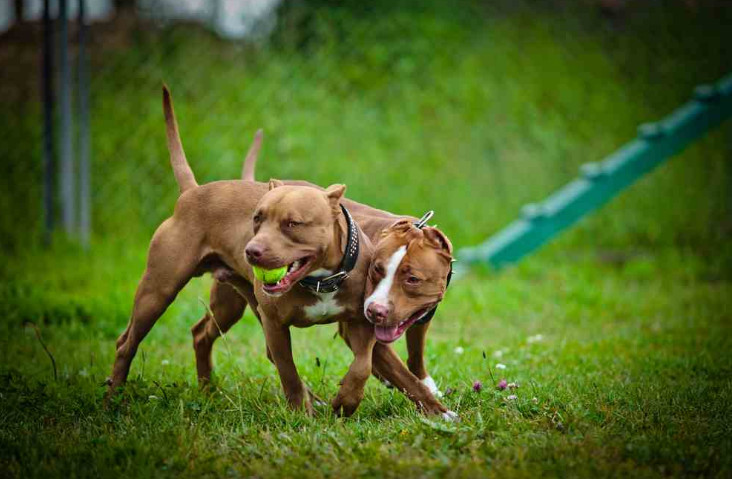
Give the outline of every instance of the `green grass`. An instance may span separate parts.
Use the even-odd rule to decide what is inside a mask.
[[[152,331],[135,362],[124,400],[107,411],[102,407],[103,381],[111,368],[114,338],[123,324],[117,315],[102,315],[106,307],[127,311],[133,287],[125,272],[123,284],[97,289],[127,290],[106,304],[85,304],[90,318],[40,322],[42,334],[57,362],[58,380],[53,379],[51,364],[31,328],[5,327],[0,355],[0,465],[13,476],[184,475],[307,476],[311,477],[444,475],[451,476],[605,476],[727,475],[732,472],[729,410],[732,402],[731,284],[701,279],[697,258],[667,252],[634,256],[622,265],[607,263],[588,253],[555,261],[541,256],[497,277],[471,276],[454,283],[430,330],[427,363],[442,389],[455,391],[443,401],[462,416],[457,425],[422,418],[403,396],[370,379],[363,403],[353,418],[338,420],[326,409],[319,409],[313,419],[287,409],[273,367],[266,361],[260,325],[248,314],[215,348],[217,388],[212,394],[197,390],[189,327],[203,314],[208,279],[194,281]],[[303,378],[319,394],[332,398],[352,356],[332,326],[294,331],[294,355]],[[493,387],[501,377],[520,384],[515,401]],[[61,278],[46,278],[43,283],[62,290]],[[476,379],[485,386],[479,394],[471,389]],[[543,340],[531,343],[528,338],[539,333]],[[95,258],[95,264],[108,263],[108,258]]]
[[[268,45],[233,45],[191,26],[126,29],[118,24],[97,27],[92,55],[94,238],[89,253],[56,236],[52,248],[40,249],[40,119],[33,78],[38,49],[11,44],[0,59],[12,82],[3,80],[0,110],[0,248],[0,469],[2,477],[195,476],[411,477],[416,476],[603,477],[728,476],[732,475],[732,241],[729,123],[639,182],[617,199],[517,267],[498,274],[478,270],[452,284],[428,337],[427,366],[462,419],[453,425],[425,418],[401,395],[370,379],[365,399],[353,419],[336,419],[324,408],[311,418],[287,409],[274,369],[265,358],[263,334],[250,312],[215,348],[217,387],[211,394],[197,390],[190,328],[204,312],[210,278],[192,281],[142,344],[123,397],[108,410],[102,408],[103,382],[111,370],[115,339],[126,324],[152,230],[171,212],[177,192],[165,149],[159,87],[163,79],[171,86],[187,155],[200,182],[236,177],[255,129],[266,129],[258,177],[303,178],[322,184],[346,182],[349,197],[396,212],[416,214],[436,208],[436,221],[458,248],[479,242],[514,218],[523,203],[539,199],[573,177],[582,163],[600,159],[633,137],[637,124],[664,116],[689,98],[692,87],[732,71],[731,8],[703,1],[695,11],[667,3],[634,2],[620,20],[607,21],[585,2],[414,2],[391,2],[336,6],[319,1],[304,11],[292,6]],[[294,331],[295,360],[304,379],[321,396],[332,399],[352,357],[331,326]],[[43,349],[28,321],[35,323],[57,364],[57,379]],[[521,384],[516,391],[496,391],[495,382],[502,378]],[[484,384],[480,394],[471,389],[476,379]]]

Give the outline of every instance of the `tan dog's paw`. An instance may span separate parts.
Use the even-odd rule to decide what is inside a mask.
[[[292,394],[287,396],[288,403],[291,408],[297,410],[303,410],[307,415],[312,416],[314,415],[314,411],[311,402],[309,393],[305,390],[296,394]]]
[[[347,395],[339,392],[331,404],[335,414],[340,417],[350,417],[358,407],[364,395]]]
[[[308,390],[308,394],[311,404],[315,406],[316,407],[322,407],[327,405],[327,402],[318,396],[309,389]]]

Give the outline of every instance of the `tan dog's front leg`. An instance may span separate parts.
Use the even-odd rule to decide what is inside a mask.
[[[293,359],[291,345],[291,338],[289,327],[280,325],[268,320],[262,312],[260,307],[260,314],[265,335],[268,350],[271,355],[271,359],[278,371],[283,389],[285,395],[290,406],[296,409],[304,408],[307,413],[311,415],[313,412],[307,389],[300,378]]]
[[[373,326],[359,322],[344,324],[341,330],[348,345],[354,353],[354,359],[346,375],[341,382],[341,386],[335,398],[332,402],[332,406],[335,413],[346,417],[351,416],[355,411],[363,398],[365,384],[371,374],[372,366],[372,352],[376,341],[373,330]]]
[[[409,370],[396,353],[389,345],[377,343],[373,351],[373,365],[376,372],[400,390],[426,414],[440,414],[444,419],[453,420],[457,418],[456,414],[448,409],[437,400],[428,387],[413,374]]]

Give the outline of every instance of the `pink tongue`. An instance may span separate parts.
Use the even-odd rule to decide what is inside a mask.
[[[375,326],[375,335],[377,340],[385,342],[391,342],[395,341],[398,337],[398,327],[394,327],[390,328],[386,327]]]

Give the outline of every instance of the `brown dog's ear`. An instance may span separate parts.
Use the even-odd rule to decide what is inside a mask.
[[[382,238],[387,236],[391,233],[405,233],[411,229],[413,225],[411,220],[404,218],[398,220],[383,231],[381,235]]]
[[[270,179],[269,182],[269,191],[279,187],[284,186],[284,184],[282,181],[275,179]]]
[[[451,243],[444,233],[443,233],[438,229],[434,227],[423,227],[422,230],[426,239],[433,243],[437,248],[443,250],[448,256],[452,257],[453,248]]]
[[[342,184],[333,184],[325,189],[325,194],[333,210],[334,214],[338,214],[340,212],[339,203],[343,197],[346,190],[346,186]]]

